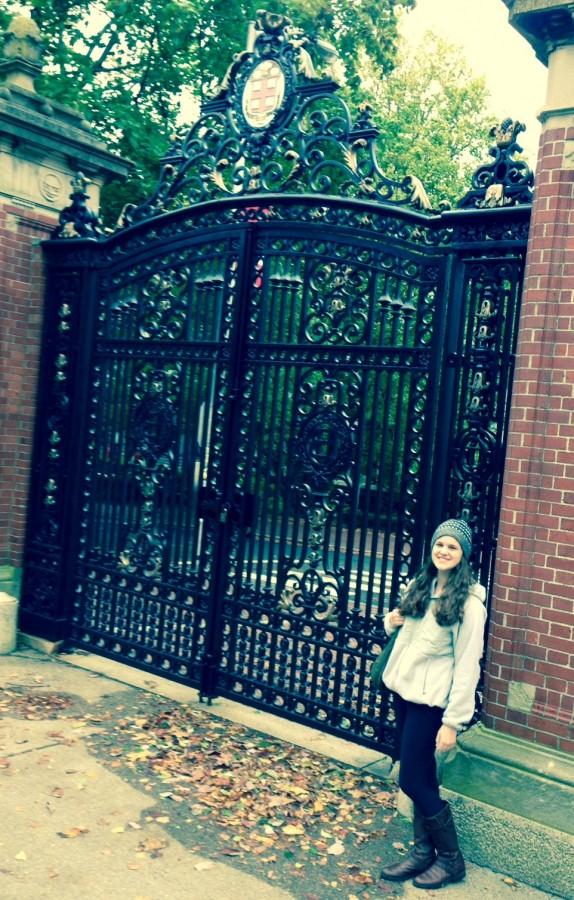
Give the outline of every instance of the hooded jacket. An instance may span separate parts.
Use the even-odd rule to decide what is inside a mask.
[[[383,674],[383,681],[386,687],[410,702],[444,708],[442,723],[458,731],[472,718],[475,705],[475,692],[480,673],[480,662],[483,652],[486,615],[485,602],[486,591],[482,585],[476,583],[471,585],[463,613],[463,620],[447,627],[439,625],[434,614],[436,599],[431,600],[424,615],[419,618],[406,616]],[[389,623],[389,612],[384,619],[385,630],[389,635],[397,629]]]

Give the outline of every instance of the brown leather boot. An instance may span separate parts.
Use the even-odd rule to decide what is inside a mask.
[[[433,862],[435,858],[435,852],[426,830],[424,818],[415,806],[413,822],[414,846],[407,855],[397,862],[383,868],[380,878],[390,881],[404,881],[426,870]]]
[[[423,889],[437,889],[447,884],[459,882],[464,879],[466,873],[464,860],[461,854],[454,823],[449,805],[445,803],[444,807],[437,815],[424,820],[429,837],[437,852],[437,857],[433,864],[412,881],[415,887]]]

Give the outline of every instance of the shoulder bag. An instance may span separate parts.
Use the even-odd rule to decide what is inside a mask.
[[[370,674],[371,684],[376,691],[381,689],[384,670],[390,657],[397,637],[400,630],[398,627],[389,637],[383,649],[376,659],[371,667]]]

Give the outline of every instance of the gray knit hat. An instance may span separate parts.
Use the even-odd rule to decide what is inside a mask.
[[[471,557],[473,536],[472,531],[467,522],[461,519],[449,519],[440,524],[436,529],[431,538],[431,549],[439,538],[445,536],[454,537],[459,543],[462,549],[464,557],[468,560]]]

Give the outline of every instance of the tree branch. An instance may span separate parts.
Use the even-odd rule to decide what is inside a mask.
[[[106,59],[117,44],[119,39],[117,31],[111,35],[111,36],[99,59],[95,63],[93,69],[94,74],[104,70],[104,63]]]
[[[149,52],[146,63],[145,69],[140,80],[140,86],[138,91],[134,98],[134,105],[138,106],[144,92],[152,65],[154,52],[154,46],[157,42],[158,32],[158,24],[156,20],[153,27],[153,34]]]

